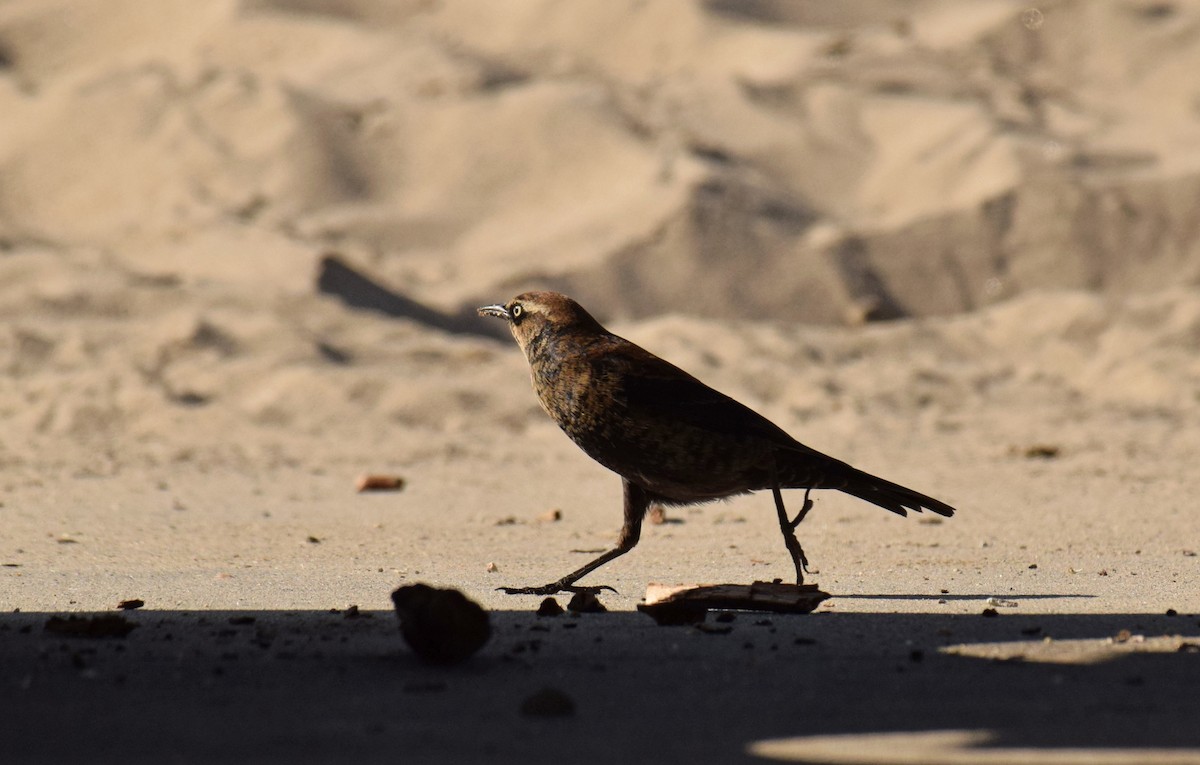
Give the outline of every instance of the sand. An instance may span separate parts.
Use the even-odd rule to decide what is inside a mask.
[[[1200,10],[1185,4],[1134,2],[701,3],[300,1],[114,2],[0,1],[0,590],[0,708],[6,761],[698,761],[1199,762],[1200,520],[1200,237]],[[630,554],[592,575],[609,613],[537,618],[538,598],[502,595],[496,587],[552,581],[613,542],[620,523],[620,482],[577,450],[537,408],[517,346],[470,310],[536,286],[567,290],[615,330],[769,416],[805,443],[960,507],[954,519],[898,518],[844,495],[823,492],[800,534],[828,601],[809,616],[737,615],[728,632],[657,626],[635,609],[648,583],[742,582],[790,575],[767,495],[672,511]],[[388,594],[413,581],[458,588],[493,612],[494,636],[481,653],[457,669],[423,667],[400,641]],[[107,613],[136,598],[129,637],[88,640],[43,632],[51,615]],[[547,686],[573,699],[568,717],[524,716],[522,701]],[[362,472],[402,475],[401,492],[355,494]]]

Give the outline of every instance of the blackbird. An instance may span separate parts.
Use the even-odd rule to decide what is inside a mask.
[[[502,588],[510,594],[545,594],[599,589],[575,586],[577,580],[632,549],[638,542],[643,519],[652,502],[672,506],[700,503],[761,490],[771,490],[785,544],[795,568],[797,583],[802,585],[808,562],[794,531],[813,505],[808,493],[814,489],[838,489],[900,515],[927,509],[942,516],[953,516],[954,508],[938,500],[854,468],[848,464],[803,445],[767,419],[668,362],[605,329],[573,299],[555,292],[525,292],[505,304],[480,307],[478,313],[504,319],[529,362],[533,387],[542,406],[569,437],[591,457],[623,478],[624,521],[616,547],[557,581],[538,587]],[[780,490],[805,489],[804,505],[794,518],[789,518]]]

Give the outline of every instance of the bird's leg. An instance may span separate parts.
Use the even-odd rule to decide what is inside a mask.
[[[498,588],[509,594],[551,595],[562,591],[579,592],[595,592],[605,589],[616,591],[607,586],[590,587],[576,586],[575,582],[589,573],[633,549],[639,540],[642,523],[650,503],[649,498],[641,487],[624,480],[624,521],[616,547],[608,551],[579,569],[550,584],[538,587],[526,587],[522,588],[506,587]]]
[[[778,485],[773,485],[772,490],[780,526],[786,546],[796,570],[797,584],[801,586],[804,582],[804,573],[807,569],[808,563],[804,553],[795,533],[795,527],[808,509],[808,502],[805,508],[801,510],[795,523],[789,520],[783,501],[781,491]]]
[[[814,507],[814,502],[810,499],[811,487],[807,487],[805,492],[803,506],[794,519],[789,523],[794,530],[803,521],[807,514]]]

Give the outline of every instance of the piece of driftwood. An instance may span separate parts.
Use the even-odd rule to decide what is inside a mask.
[[[651,616],[661,625],[702,623],[708,610],[738,610],[780,613],[809,613],[831,596],[813,584],[801,585],[759,581],[749,584],[672,585],[648,584],[644,603],[638,605],[638,610]]]

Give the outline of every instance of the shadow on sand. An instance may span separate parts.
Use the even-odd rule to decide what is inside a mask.
[[[481,654],[451,669],[423,666],[403,646],[391,612],[193,612],[141,610],[122,614],[137,626],[126,638],[68,638],[44,630],[50,614],[14,613],[0,616],[0,716],[4,723],[3,762],[450,762],[528,762],[749,761],[753,742],[814,735],[954,729],[990,730],[998,747],[1200,748],[1200,656],[1189,649],[1200,634],[1197,616],[1148,614],[983,616],[880,613],[765,617],[741,612],[730,622],[707,624],[728,632],[657,626],[646,616],[629,612],[538,617],[530,611],[493,611],[493,637]],[[1134,636],[1182,635],[1183,648],[1173,653],[1128,651],[1088,664],[974,658],[945,653],[946,646],[1023,641],[1032,651],[1051,640],[1107,639],[1124,631]],[[574,713],[557,718],[522,715],[522,700],[549,686],[573,699]]]

